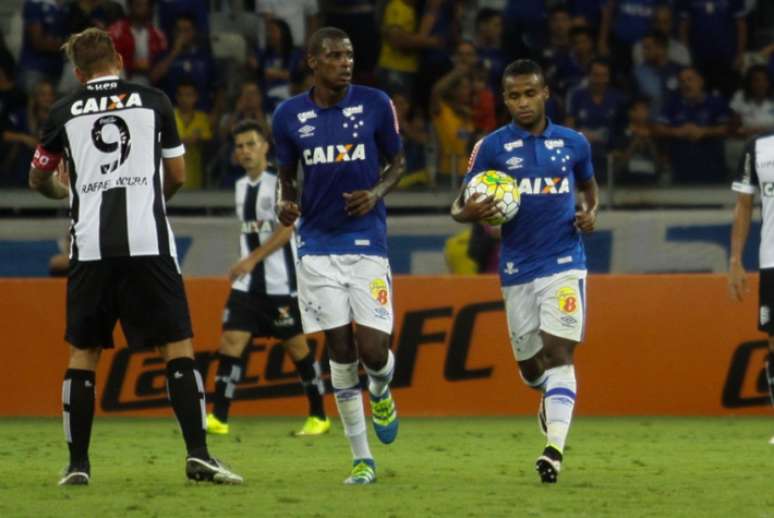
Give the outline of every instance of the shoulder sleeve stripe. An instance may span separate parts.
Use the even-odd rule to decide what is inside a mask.
[[[471,172],[472,168],[475,163],[479,150],[482,144],[484,139],[482,138],[476,142],[469,158],[467,172]]]
[[[396,110],[393,101],[389,98],[389,103],[391,111],[393,117],[394,125],[395,132],[399,134],[400,133],[399,124],[399,123]]]
[[[183,144],[180,144],[179,146],[172,148],[163,148],[161,152],[162,158],[173,158],[181,156],[185,154],[185,148]]]

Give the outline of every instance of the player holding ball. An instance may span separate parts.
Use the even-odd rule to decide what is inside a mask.
[[[549,93],[541,68],[532,60],[520,59],[509,64],[502,75],[504,101],[513,121],[482,138],[474,148],[460,195],[452,205],[451,216],[458,222],[491,221],[502,222],[502,240],[499,270],[512,348],[524,383],[541,392],[538,418],[547,443],[535,466],[543,483],[557,482],[577,392],[573,353],[583,336],[586,310],[586,257],[580,233],[593,232],[598,208],[598,187],[594,177],[589,143],[583,135],[571,129],[554,124],[544,115]],[[498,194],[485,194],[478,189],[468,189],[469,184],[478,182],[482,171],[490,176],[506,174],[514,179],[517,188],[518,211],[503,211],[504,206]],[[576,186],[581,195],[581,210],[576,211],[575,199]]]

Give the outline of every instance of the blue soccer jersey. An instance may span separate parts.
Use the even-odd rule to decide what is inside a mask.
[[[499,269],[502,286],[526,283],[537,278],[572,269],[585,269],[585,253],[579,233],[575,227],[575,184],[593,179],[590,145],[586,138],[576,131],[554,124],[549,120],[543,134],[535,136],[511,123],[491,133],[478,142],[473,151],[465,183],[478,173],[487,170],[497,170],[508,174],[516,180],[521,194],[521,206],[516,216],[502,226],[501,254]]]
[[[358,254],[386,256],[386,211],[383,201],[378,201],[374,209],[364,216],[354,217],[347,215],[343,193],[371,189],[379,181],[381,169],[380,158],[390,160],[402,150],[396,113],[389,98],[380,90],[351,84],[343,100],[329,108],[321,108],[313,102],[311,91],[289,99],[278,106],[273,115],[273,130],[277,160],[280,166],[295,166],[300,160],[304,173],[301,208],[299,255]]]

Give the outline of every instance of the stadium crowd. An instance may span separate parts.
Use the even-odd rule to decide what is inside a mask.
[[[311,77],[304,60],[305,39],[323,24],[339,27],[349,34],[356,50],[354,82],[380,87],[391,96],[399,118],[408,166],[401,188],[423,188],[454,185],[464,173],[469,152],[478,138],[508,120],[499,91],[503,67],[517,57],[531,57],[543,64],[552,94],[548,113],[553,120],[579,130],[591,141],[597,177],[604,180],[611,165],[617,182],[655,185],[724,183],[749,136],[774,129],[774,2],[748,0],[321,0],[26,0],[20,2],[22,39],[19,52],[0,42],[0,186],[24,187],[38,132],[53,102],[78,86],[59,48],[68,35],[96,25],[109,31],[123,59],[126,79],[160,87],[174,101],[179,132],[187,148],[187,189],[230,188],[243,173],[235,160],[230,131],[241,119],[257,119],[269,129],[271,112],[282,100],[308,89]]]

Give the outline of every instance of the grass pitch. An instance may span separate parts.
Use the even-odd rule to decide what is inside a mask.
[[[318,516],[407,517],[430,516],[580,516],[651,517],[698,516],[774,517],[774,446],[767,444],[774,431],[774,418],[579,418],[574,424],[559,483],[555,487],[540,484],[533,463],[544,445],[534,418],[521,418],[403,419],[397,442],[387,447],[370,438],[377,465],[378,484],[366,487],[350,487],[340,484],[349,472],[350,453],[338,422],[328,436],[298,439],[288,435],[301,419],[232,419],[231,436],[210,438],[210,449],[246,478],[245,486],[229,487],[188,483],[185,478],[181,436],[174,419],[97,418],[91,447],[92,483],[89,487],[56,487],[57,477],[67,458],[59,419],[0,419],[0,517],[153,517]]]

